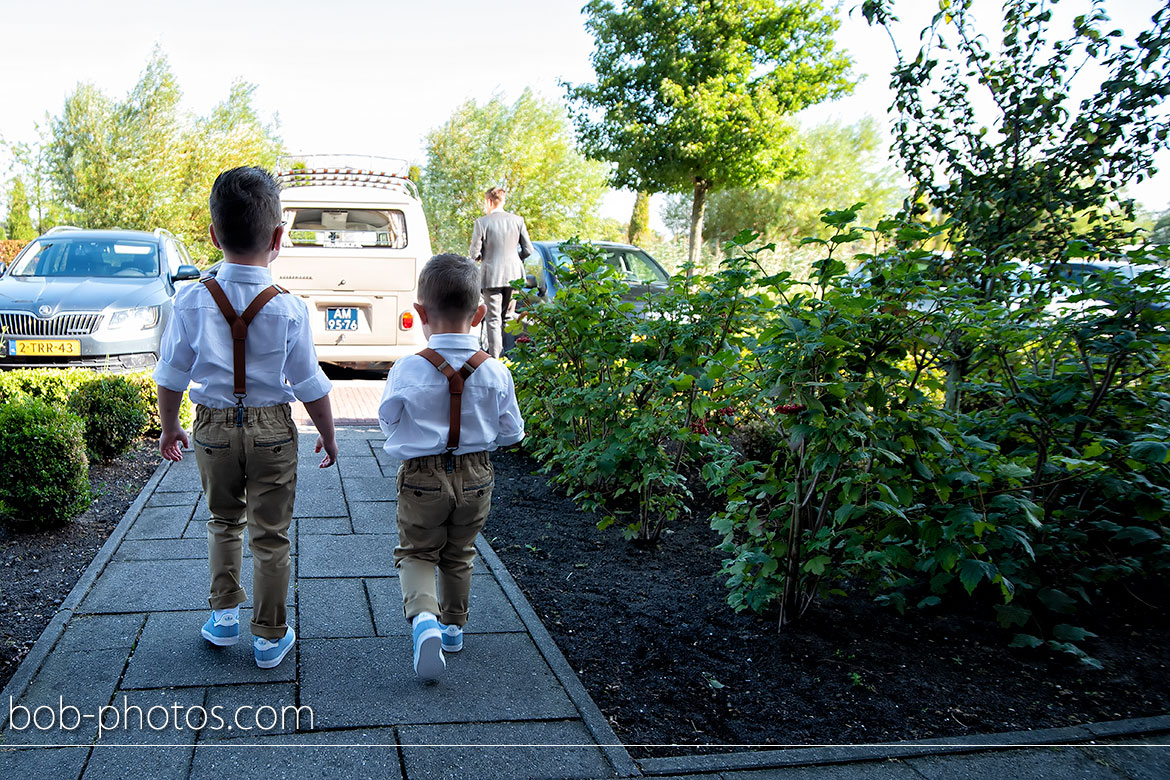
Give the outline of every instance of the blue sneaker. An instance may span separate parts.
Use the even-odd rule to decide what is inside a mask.
[[[293,628],[289,626],[284,637],[276,641],[267,640],[261,637],[254,637],[254,655],[257,666],[265,669],[277,667],[291,650],[295,642],[295,634]]]
[[[463,647],[463,631],[461,627],[453,625],[444,625],[440,624],[442,635],[441,639],[442,649],[445,653],[456,653],[461,651]]]
[[[210,643],[217,646],[228,646],[235,645],[239,639],[239,625],[238,610],[215,610],[201,629],[202,636]]]
[[[445,661],[442,651],[442,633],[439,622],[433,617],[427,617],[421,620],[416,620],[413,626],[414,668],[418,676],[425,680],[437,680],[445,670]]]

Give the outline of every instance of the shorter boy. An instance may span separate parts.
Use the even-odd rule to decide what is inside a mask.
[[[247,526],[253,559],[253,604],[251,628],[255,662],[262,668],[276,667],[292,649],[296,635],[285,619],[290,568],[289,537],[297,477],[298,433],[289,402],[300,399],[320,433],[315,450],[326,452],[321,468],[336,463],[338,454],[329,396],[331,384],[318,365],[305,302],[273,285],[268,265],[278,255],[284,229],[278,184],[265,169],[244,166],[219,174],[210,194],[211,240],[225,255],[219,274],[179,291],[163,340],[155,373],[161,422],[160,453],[169,461],[179,461],[190,440],[177,419],[182,393],[194,379],[190,395],[197,408],[194,428],[195,456],[211,517],[208,523],[211,615],[200,632],[207,641],[218,646],[234,645],[239,639],[239,604],[248,598],[240,582],[243,533]]]
[[[457,254],[433,256],[420,273],[416,308],[429,346],[425,351],[398,360],[389,373],[379,409],[380,428],[388,436],[384,450],[403,462],[397,477],[398,500],[397,519],[399,539],[394,555],[404,602],[404,615],[413,625],[414,669],[422,679],[436,680],[446,668],[443,652],[460,652],[466,623],[476,538],[489,513],[494,477],[489,451],[521,442],[524,432],[511,374],[504,365],[479,349],[478,337],[469,332],[484,318],[485,306],[480,303],[480,270],[476,264]]]

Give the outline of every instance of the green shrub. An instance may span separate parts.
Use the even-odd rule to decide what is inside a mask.
[[[140,395],[140,403],[148,418],[145,428],[144,435],[157,436],[161,433],[161,423],[158,412],[157,401],[157,387],[150,372],[141,372],[127,375],[127,379],[133,383]],[[189,431],[194,421],[194,406],[189,399],[188,394],[184,393],[181,402],[179,413],[179,419],[181,426]]]
[[[88,382],[80,386],[71,397],[68,404],[69,410],[81,417],[85,427],[85,439],[91,458],[107,460],[129,450],[145,431],[149,416],[143,404],[143,395],[138,385],[123,376],[117,375],[96,375]]]
[[[0,483],[0,514],[9,524],[30,528],[46,527],[66,522],[89,506],[88,460],[85,452],[82,420],[74,414],[52,406],[37,398],[21,397],[0,406],[0,463],[4,463],[4,473]]]
[[[41,398],[52,406],[64,407],[75,390],[93,377],[94,373],[88,369],[76,368],[72,369],[39,368],[0,371],[0,404],[18,397],[28,397]]]

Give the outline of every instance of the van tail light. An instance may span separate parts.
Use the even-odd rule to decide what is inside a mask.
[[[401,314],[400,323],[401,330],[410,330],[414,324],[414,316],[412,312],[406,311]]]

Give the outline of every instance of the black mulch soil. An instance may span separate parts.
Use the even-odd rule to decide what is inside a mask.
[[[774,624],[748,614],[737,615],[726,605],[716,536],[702,516],[677,525],[654,550],[637,547],[612,529],[603,532],[534,471],[538,464],[521,454],[507,453],[494,457],[497,479],[492,513],[483,532],[618,735],[636,757],[706,752],[729,745],[845,744],[973,735],[1170,713],[1170,631],[1165,630],[1170,601],[1163,585],[1140,592],[1145,606],[1127,597],[1087,626],[1102,637],[1083,646],[1105,666],[1098,672],[1072,658],[1006,647],[1011,637],[975,607],[955,614],[915,611],[903,616],[875,605],[865,593],[814,605],[799,623],[778,634]]]
[[[90,488],[96,497],[91,507],[71,522],[46,531],[26,532],[10,528],[0,522],[0,631],[0,687],[5,685],[112,531],[149,480],[161,461],[156,444],[145,441],[132,451],[107,463],[90,465]]]

